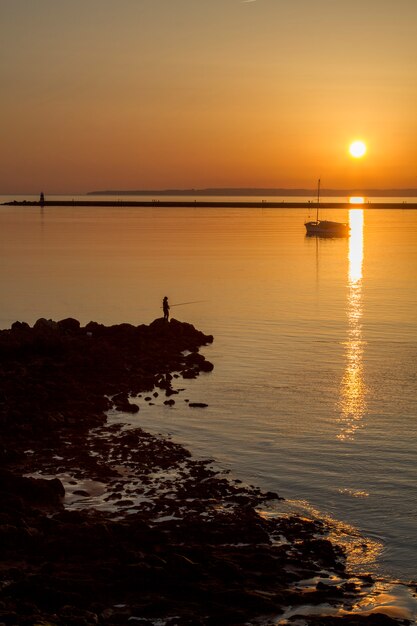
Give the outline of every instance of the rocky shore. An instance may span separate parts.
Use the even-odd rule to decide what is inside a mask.
[[[326,523],[295,517],[272,517],[261,514],[260,508],[280,496],[244,484],[215,469],[211,460],[195,460],[183,446],[126,424],[109,424],[105,413],[113,409],[129,414],[140,413],[140,403],[164,396],[166,404],[175,404],[178,392],[173,382],[209,373],[213,368],[198,349],[214,340],[186,323],[158,319],[147,326],[119,325],[108,327],[92,322],[83,327],[74,319],[55,321],[41,319],[32,327],[19,321],[0,333],[0,424],[2,437],[0,447],[0,626],[82,626],[96,624],[181,625],[306,624],[320,626],[368,624],[378,626],[411,623],[378,613],[363,614],[352,610],[359,598],[373,582],[369,575],[353,578],[347,575],[344,550],[329,541]]]

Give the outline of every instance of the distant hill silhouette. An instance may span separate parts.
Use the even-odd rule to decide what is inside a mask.
[[[88,192],[87,195],[118,195],[122,196],[126,195],[173,196],[192,196],[194,197],[203,196],[281,196],[285,197],[292,196],[304,196],[311,197],[317,194],[317,189],[271,188],[207,188],[205,189],[172,189],[150,190],[101,190]],[[362,196],[369,197],[417,197],[417,189],[324,189],[321,190],[321,196],[336,197]]]

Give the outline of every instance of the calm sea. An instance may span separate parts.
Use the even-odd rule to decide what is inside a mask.
[[[303,228],[308,211],[296,209],[165,209],[0,207],[0,248],[1,328],[8,328],[15,319],[33,323],[40,317],[59,319],[72,316],[84,323],[93,320],[103,323],[147,323],[160,316],[162,296],[169,296],[173,316],[215,336],[215,343],[203,351],[215,365],[214,372],[186,383],[173,408],[164,407],[162,398],[152,407],[142,400],[137,422],[153,432],[169,433],[197,454],[212,458],[238,478],[281,493],[295,509],[327,515],[346,524],[361,545],[360,533],[370,541],[370,555],[366,566],[384,576],[412,579],[417,578],[417,419],[416,414],[417,330],[417,211],[405,209],[389,210],[360,209],[323,211],[322,217],[351,222],[349,239],[306,239]],[[205,410],[188,408],[185,399],[209,403]]]

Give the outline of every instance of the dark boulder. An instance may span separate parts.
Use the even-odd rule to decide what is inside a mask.
[[[205,372],[210,372],[214,369],[214,365],[210,361],[204,360],[199,366],[200,371]]]
[[[57,330],[58,328],[58,324],[56,321],[49,319],[43,318],[39,318],[35,323],[33,327],[34,331],[49,332],[53,332]]]
[[[58,478],[48,479],[18,476],[6,470],[0,470],[0,490],[2,502],[6,502],[11,498],[13,499],[17,497],[24,501],[34,506],[50,506],[54,507],[61,506],[61,500],[65,494],[65,490],[62,483]]]
[[[92,321],[90,321],[85,327],[86,334],[92,335],[95,336],[100,336],[104,334],[105,330],[105,326],[96,322]]]
[[[59,329],[63,331],[70,332],[76,332],[80,330],[80,322],[77,320],[73,318],[67,318],[57,322],[58,326]]]
[[[127,393],[123,392],[113,396],[112,400],[114,404],[116,409],[120,411],[134,414],[135,413],[139,412],[139,406],[136,404],[130,402]]]
[[[30,325],[25,322],[16,321],[12,324],[11,329],[14,331],[25,331],[30,330]]]
[[[191,352],[190,354],[186,355],[185,360],[184,358],[186,364],[191,366],[196,365],[200,365],[205,361],[205,357],[201,354],[198,352]]]

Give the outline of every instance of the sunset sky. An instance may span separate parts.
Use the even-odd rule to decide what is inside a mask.
[[[0,193],[80,193],[97,189],[144,189],[222,187],[314,187],[319,176],[326,188],[384,188],[417,187],[417,0],[0,0],[1,150]],[[358,138],[367,145],[366,155],[358,160],[349,155],[349,145]]]

